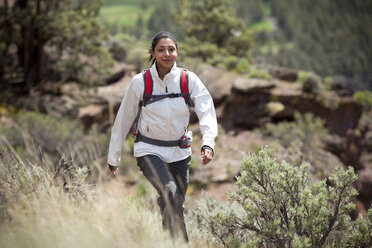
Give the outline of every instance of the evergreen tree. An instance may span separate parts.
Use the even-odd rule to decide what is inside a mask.
[[[175,34],[178,40],[182,39],[181,38],[179,32],[179,30],[176,24],[175,19],[174,12],[178,1],[170,0],[163,0],[158,2],[155,9],[150,17],[148,25],[149,31],[150,29],[151,34],[154,34],[162,30],[168,31]]]
[[[85,65],[89,65],[93,71],[99,70],[100,66],[105,63],[109,65],[110,57],[102,47],[102,37],[103,31],[97,18],[101,4],[101,0],[23,0],[9,1],[5,0],[0,7],[1,16],[0,23],[0,54],[2,55],[0,59],[0,77],[2,82],[9,82],[8,77],[12,72],[16,72],[22,77],[22,81],[26,83],[28,89],[47,79],[51,74],[48,70],[49,64],[47,58],[46,48],[52,50],[57,59],[53,65],[59,68],[60,72],[70,67],[70,72],[65,73],[64,77],[77,77],[83,70]],[[94,56],[97,58],[94,64],[89,58]],[[80,56],[85,55],[85,62]]]
[[[248,1],[244,0],[234,0],[235,4],[237,16],[243,20],[248,25],[262,20],[264,16],[264,5],[262,0],[252,0]]]
[[[224,50],[231,55],[247,57],[252,44],[252,36],[248,31],[246,27],[242,21],[236,17],[235,12],[233,8],[232,1],[228,0],[190,0],[188,1],[182,0],[180,8],[177,14],[177,20],[180,27],[186,38],[186,42],[190,41],[194,44],[196,39],[204,48],[208,43],[213,51],[212,46],[216,46],[220,50]]]

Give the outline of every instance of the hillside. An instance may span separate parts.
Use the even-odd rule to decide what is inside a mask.
[[[133,155],[134,143],[130,134],[124,143],[119,173],[114,177],[107,169],[107,155],[112,125],[123,97],[134,75],[149,67],[147,62],[150,37],[159,30],[170,30],[177,35],[179,51],[177,65],[194,72],[205,85],[212,96],[219,121],[214,160],[207,166],[201,166],[200,148],[202,137],[196,115],[191,108],[190,126],[193,136],[190,182],[185,203],[186,224],[189,230],[191,247],[370,247],[372,243],[372,145],[372,92],[367,90],[370,85],[371,51],[369,43],[372,5],[367,1],[316,1],[310,5],[308,1],[236,0],[159,0],[112,0],[70,1],[23,0],[0,2],[0,9],[0,109],[0,247],[182,247],[187,246],[162,231],[156,192],[142,174]]]
[[[2,166],[9,162],[20,167],[17,174],[22,175],[30,162],[32,170],[43,164],[36,174],[30,174],[19,181],[28,180],[34,193],[29,195],[27,187],[15,194],[0,185],[5,199],[14,199],[19,194],[25,194],[29,200],[25,207],[33,214],[25,216],[22,211],[17,215],[12,212],[8,213],[12,218],[17,217],[24,231],[42,235],[42,240],[31,234],[26,240],[71,244],[60,235],[46,235],[56,229],[74,239],[71,230],[80,230],[80,226],[94,225],[96,236],[89,239],[78,239],[74,242],[84,247],[107,245],[108,239],[103,237],[100,228],[108,229],[118,242],[132,243],[136,247],[153,244],[150,240],[159,240],[166,248],[170,239],[166,234],[152,231],[145,227],[151,223],[160,224],[156,209],[139,206],[154,206],[156,199],[155,192],[139,171],[132,155],[133,141],[130,137],[124,145],[123,158],[118,177],[113,178],[105,168],[110,129],[114,116],[132,76],[136,72],[134,65],[118,64],[116,73],[111,76],[119,79],[97,88],[79,88],[75,82],[58,86],[51,84],[46,88],[33,91],[31,96],[21,96],[1,107],[1,126]],[[190,212],[187,216],[188,226],[202,225],[204,231],[200,233],[191,231],[192,247],[203,245],[222,246],[203,224],[197,221],[200,214],[208,222],[212,212],[200,209],[211,196],[223,202],[227,201],[227,192],[235,192],[239,188],[235,183],[236,177],[240,175],[242,154],[259,150],[263,146],[267,146],[271,155],[279,161],[285,160],[296,168],[303,163],[310,163],[309,178],[310,185],[330,177],[338,169],[351,165],[359,172],[355,187],[360,191],[355,201],[356,207],[353,216],[360,214],[366,216],[371,200],[371,145],[369,138],[372,130],[369,122],[365,123],[361,117],[363,110],[361,105],[350,97],[350,92],[344,88],[324,89],[320,93],[313,82],[309,88],[303,86],[315,79],[310,76],[301,83],[297,81],[298,73],[294,70],[276,67],[256,74],[262,76],[244,76],[202,63],[194,65],[199,69],[198,73],[214,98],[219,124],[219,134],[216,144],[216,156],[209,166],[202,167],[199,155],[201,140],[200,131],[194,115],[191,120],[191,129],[194,133],[193,152],[186,206]],[[63,224],[75,227],[66,229],[58,224],[62,220],[54,217],[51,222],[52,228],[45,231],[43,224],[30,218],[48,218],[59,213],[58,208],[52,208],[61,199],[46,198],[44,194],[61,194],[62,187],[70,192],[64,200],[64,208],[71,212],[68,218],[64,217]],[[120,234],[123,227],[128,232],[138,233],[136,228],[126,221],[138,223],[147,234],[137,238]],[[48,199],[50,206],[40,213],[35,206],[41,199]],[[15,239],[4,239],[4,247],[13,247],[20,243]],[[50,177],[39,173],[52,173],[56,179],[50,189]],[[75,199],[81,199],[78,206],[68,198],[69,194]],[[27,228],[26,223],[37,223],[37,227]],[[11,168],[6,166],[1,178],[12,172],[5,172]],[[83,219],[78,225],[74,220],[76,215]],[[18,237],[23,237],[19,231],[11,231]],[[108,217],[116,220],[107,222]],[[64,182],[64,187],[57,186]],[[202,192],[210,193],[207,197]],[[15,228],[13,221],[10,228]],[[102,237],[95,242],[95,237]],[[216,204],[211,200],[208,204]],[[121,223],[117,218],[125,220]],[[6,233],[14,229],[6,229]],[[8,156],[9,151],[14,155]]]
[[[323,77],[344,76],[348,87],[355,89],[372,89],[370,72],[372,52],[368,41],[372,39],[368,24],[372,21],[371,17],[372,5],[367,1],[352,2],[348,1],[335,2],[330,0],[325,1],[319,0],[310,5],[305,1],[286,1],[282,2],[267,0],[257,0],[251,1],[233,0],[228,2],[238,18],[243,21],[255,37],[254,47],[251,55],[255,63],[271,64],[303,70],[312,71]],[[166,29],[175,33],[179,36],[181,41],[185,39],[184,34],[179,26],[169,24],[178,22],[173,17],[178,15],[180,0],[173,1],[163,0],[158,2],[152,1],[113,1],[107,0],[101,11],[102,19],[115,27],[116,32],[126,31],[138,37],[150,37],[159,30]]]
[[[313,164],[313,181],[326,178],[336,167],[352,165],[361,175],[359,184],[360,200],[367,209],[371,200],[368,189],[371,182],[370,174],[372,168],[368,138],[371,132],[371,126],[361,120],[363,109],[361,104],[353,99],[351,91],[346,88],[336,88],[337,82],[330,83],[333,87],[323,85],[313,74],[299,80],[297,71],[273,66],[269,71],[261,71],[261,76],[246,76],[201,63],[192,63],[196,71],[211,93],[215,103],[220,129],[217,145],[217,153],[212,167],[200,167],[199,148],[201,139],[196,117],[192,115],[191,120],[194,124],[190,127],[194,133],[194,157],[192,163],[191,182],[204,188],[214,187],[212,183],[220,184],[231,183],[239,173],[241,154],[256,149],[267,144],[273,148],[273,155],[290,161],[294,159],[290,154],[284,155],[283,150],[293,149],[295,143],[300,153],[304,154],[304,160]],[[34,92],[32,97],[18,97],[17,101],[12,101],[12,108],[46,112],[54,116],[77,120],[82,131],[89,132],[93,128],[109,135],[109,131],[122,98],[134,72],[135,66],[118,63],[116,73],[111,76],[118,79],[109,84],[95,89],[80,89],[74,84],[66,84]],[[134,173],[130,177],[138,178],[134,159],[131,154],[130,140],[125,149],[123,175]],[[108,143],[101,143],[98,159],[104,163]],[[15,137],[11,136],[15,140],[10,142],[18,147]],[[41,130],[33,135],[42,135]],[[285,129],[295,129],[290,132]],[[311,112],[311,116],[304,115]],[[23,123],[26,127],[30,124]]]

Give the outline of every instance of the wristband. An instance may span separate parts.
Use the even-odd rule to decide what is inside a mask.
[[[201,152],[202,151],[205,149],[207,149],[211,151],[212,152],[212,156],[214,156],[214,151],[212,147],[211,149],[211,147],[207,145],[203,145],[201,148]]]
[[[113,166],[109,164],[108,163],[109,168],[111,171],[115,171],[118,167],[117,166]]]

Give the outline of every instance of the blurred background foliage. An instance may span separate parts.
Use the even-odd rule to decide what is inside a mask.
[[[176,34],[180,43],[181,51],[180,61],[199,58],[213,65],[244,73],[250,72],[250,65],[276,65],[316,72],[321,77],[341,75],[347,78],[346,84],[354,89],[372,89],[372,49],[370,45],[372,38],[371,26],[372,20],[372,2],[367,0],[349,1],[316,0],[311,2],[304,0],[275,1],[271,0],[253,0],[249,1],[237,0],[158,0],[137,0],[95,0],[91,1],[79,0],[48,1],[42,0],[22,0],[14,1],[6,0],[0,6],[1,17],[0,22],[0,71],[1,87],[6,87],[11,83],[26,84],[26,90],[45,81],[76,81],[82,84],[100,84],[114,60],[125,61],[134,57],[140,60],[145,56],[129,55],[133,49],[140,47],[143,52],[147,48],[151,36],[160,30],[168,30]],[[136,61],[140,66],[147,66],[141,61]]]

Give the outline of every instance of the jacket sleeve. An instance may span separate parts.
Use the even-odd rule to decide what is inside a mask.
[[[215,143],[215,139],[218,133],[217,120],[213,100],[210,94],[207,89],[198,77],[193,73],[190,82],[190,86],[191,98],[194,102],[195,106],[195,111],[198,117],[200,125],[200,129],[203,137],[203,142],[202,146],[209,146],[214,150]]]
[[[108,164],[114,166],[119,166],[120,164],[122,147],[124,142],[133,123],[137,115],[139,108],[140,95],[141,89],[143,92],[143,82],[141,85],[140,76],[142,75],[136,75],[133,79],[124,96],[119,109],[116,116],[114,124],[112,130],[109,148],[108,157]]]

